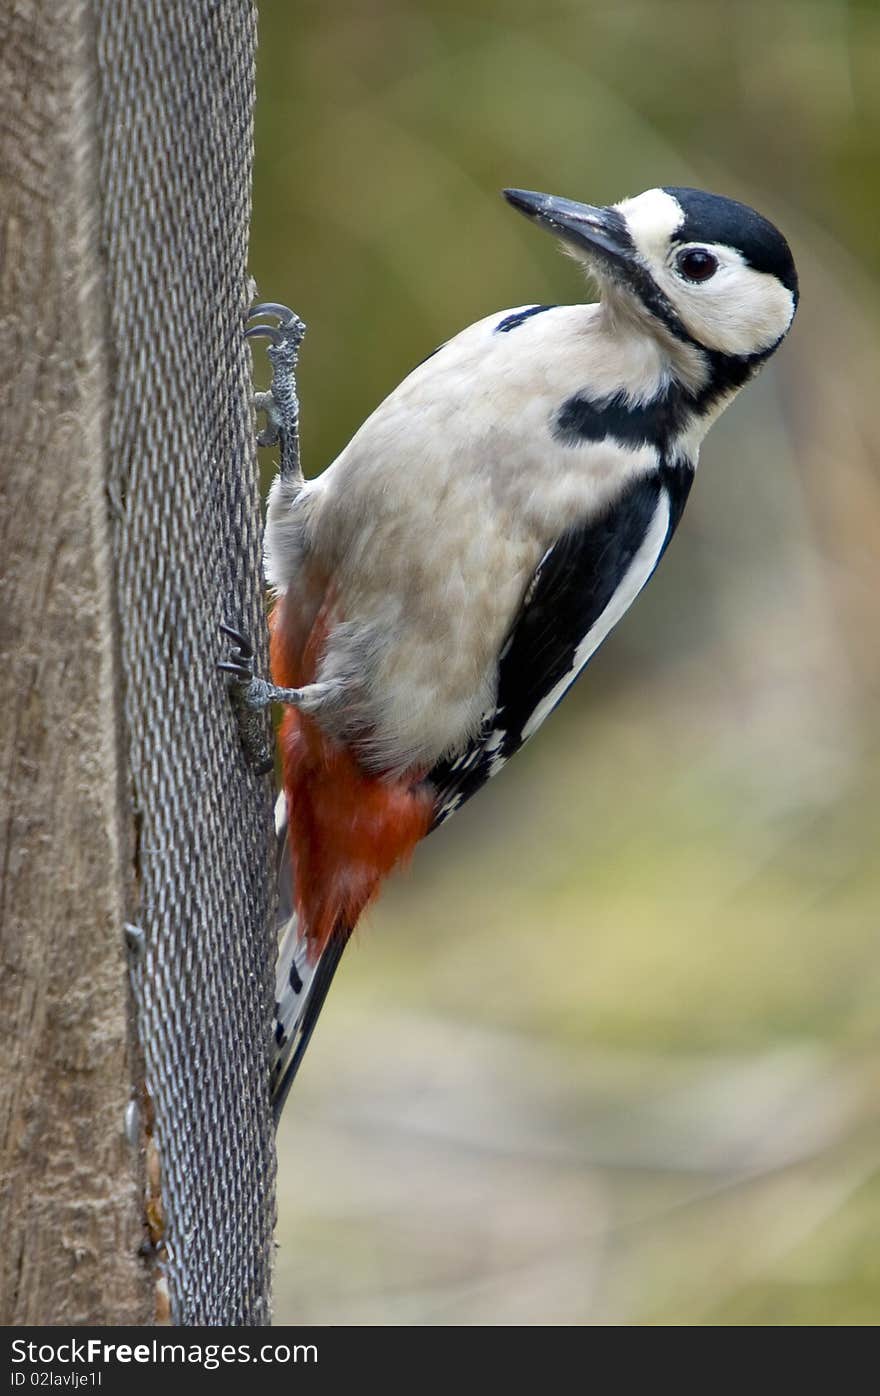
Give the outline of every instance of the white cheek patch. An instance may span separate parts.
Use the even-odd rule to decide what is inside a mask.
[[[653,264],[663,263],[672,237],[684,220],[684,212],[676,199],[659,187],[632,198],[624,200],[614,206],[624,217],[636,248],[645,261]]]
[[[795,297],[776,277],[750,267],[736,248],[708,242],[675,243],[674,236],[685,220],[685,213],[675,197],[658,187],[614,206],[624,217],[639,256],[676,311],[689,334],[700,344],[728,355],[744,356],[762,352],[774,346],[788,329],[795,311]],[[707,281],[690,283],[675,270],[675,258],[689,247],[708,248],[719,258],[719,271]]]
[[[720,244],[694,243],[675,248],[675,256],[691,245],[711,250],[719,259],[719,270],[706,282],[690,283],[675,272],[670,264],[652,270],[656,280],[673,303],[686,329],[702,345],[729,355],[750,355],[770,348],[784,335],[795,312],[794,296],[776,277],[751,268],[737,250]]]

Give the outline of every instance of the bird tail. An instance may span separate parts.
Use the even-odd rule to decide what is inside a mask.
[[[331,983],[351,933],[350,928],[340,925],[334,929],[315,962],[311,964],[308,952],[308,942],[298,934],[297,917],[295,911],[286,924],[282,934],[276,971],[275,1048],[270,1080],[270,1091],[274,1116],[277,1123],[312,1034]]]
[[[270,1086],[277,1120],[312,1033],[341,956],[362,911],[374,899],[385,876],[406,860],[431,826],[434,799],[428,788],[406,779],[390,780],[364,771],[352,749],[330,739],[313,720],[291,707],[285,712],[280,731],[285,788],[276,808],[282,937],[276,979],[276,1051]],[[304,643],[298,632],[299,613],[288,614],[285,596],[272,614],[272,675],[285,688],[312,682],[329,625],[332,603],[328,600],[314,621]]]
[[[270,1091],[276,1125],[316,1023],[351,930],[341,924],[336,926],[316,959],[301,929],[295,906],[292,864],[289,848],[287,802],[283,791],[276,804],[277,878],[279,901],[279,944],[276,968],[274,1047],[270,1078]]]

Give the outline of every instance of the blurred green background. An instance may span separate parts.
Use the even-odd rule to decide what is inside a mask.
[[[550,723],[499,779],[429,842],[360,929],[335,984],[281,1127],[276,1320],[384,1324],[875,1324],[880,1316],[880,937],[877,589],[880,578],[880,486],[876,456],[880,250],[880,12],[877,5],[803,0],[788,3],[388,0],[326,4],[262,0],[252,269],[262,295],[292,304],[310,324],[300,369],[306,469],[322,470],[382,397],[436,344],[493,309],[586,297],[577,268],[498,198],[507,184],[604,203],[661,183],[696,184],[752,202],[785,229],[801,269],[802,308],[783,352],[710,433],[684,522],[659,573]]]

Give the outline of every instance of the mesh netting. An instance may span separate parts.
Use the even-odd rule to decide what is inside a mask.
[[[241,331],[249,298],[246,274],[252,147],[255,16],[250,0],[95,0],[101,82],[102,190],[116,392],[110,434],[126,715],[139,834],[140,914],[146,949],[133,970],[140,1028],[161,1156],[172,1315],[179,1324],[267,1323],[274,1198],[274,1140],[265,1085],[272,992],[269,923],[271,782],[252,773],[243,758],[231,709],[217,672],[220,619],[242,626],[261,648],[264,631],[259,580],[260,516],[249,401],[249,361]]]

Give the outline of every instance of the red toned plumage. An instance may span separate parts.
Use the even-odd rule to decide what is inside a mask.
[[[433,800],[430,792],[408,780],[391,781],[364,771],[351,749],[327,736],[315,720],[288,706],[280,729],[284,787],[288,804],[290,843],[295,872],[296,903],[300,932],[308,941],[310,959],[316,962],[334,930],[350,931],[391,870],[407,861],[432,824]],[[337,620],[332,599],[325,600],[307,631],[298,612],[283,596],[276,604],[271,622],[271,656],[273,681],[284,687],[301,687],[313,681],[332,620]]]

